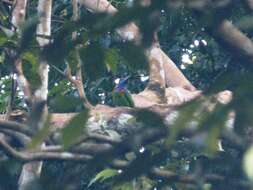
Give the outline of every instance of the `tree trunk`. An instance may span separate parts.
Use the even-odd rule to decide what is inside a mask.
[[[48,112],[46,102],[47,102],[48,88],[48,65],[46,61],[40,58],[38,72],[40,76],[41,83],[38,89],[35,90],[32,101],[32,108],[31,119],[29,122],[33,128],[37,131],[43,128],[48,117]],[[52,0],[39,0],[38,5],[38,9],[39,23],[37,27],[37,34],[46,36],[50,36],[51,32],[51,18]],[[19,180],[19,190],[25,190],[32,187],[32,182],[40,177],[42,166],[42,162],[31,162],[33,163],[28,163],[24,165]],[[42,37],[37,37],[37,40],[41,48],[49,43],[49,40]],[[43,143],[40,148],[42,148],[46,145]]]

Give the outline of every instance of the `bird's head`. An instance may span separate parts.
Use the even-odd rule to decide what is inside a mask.
[[[119,83],[116,85],[115,90],[119,92],[121,92],[125,90],[126,90],[127,83],[130,77],[131,76],[127,76],[127,77],[120,79]]]

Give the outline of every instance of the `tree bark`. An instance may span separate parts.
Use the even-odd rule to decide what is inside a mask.
[[[233,53],[233,55],[247,60],[251,63],[253,63],[253,44],[251,39],[244,34],[229,21],[227,20],[223,20],[216,28],[212,29],[212,34],[218,41],[222,42],[221,44],[225,45],[228,49],[237,53]]]
[[[43,128],[48,117],[48,112],[46,102],[47,102],[48,88],[48,75],[49,67],[46,61],[41,58],[39,62],[39,66],[38,71],[40,77],[41,83],[39,87],[35,90],[32,101],[32,111],[30,121],[28,121],[33,129],[37,131]],[[39,23],[37,27],[37,34],[41,36],[50,36],[51,32],[51,18],[52,0],[38,0],[38,9]],[[42,166],[42,162],[32,162],[24,165],[19,180],[19,190],[24,190],[29,189],[32,182],[40,177]],[[37,40],[41,48],[42,48],[49,43],[49,40],[42,37],[37,37]],[[41,146],[41,148],[45,146],[44,142]]]
[[[15,26],[17,30],[21,30],[20,29],[25,20],[26,10],[27,0],[17,0],[15,1],[14,10],[13,8],[11,23],[12,21],[13,26]]]
[[[26,10],[27,0],[17,0],[14,5],[12,15],[11,21],[14,27],[16,27],[12,29],[15,30],[20,34],[22,25],[23,25],[25,20]],[[30,87],[28,82],[25,76],[24,75],[22,67],[22,61],[20,57],[15,57],[14,59],[14,63],[15,67],[14,70],[17,75],[17,81],[19,86],[23,92],[24,93],[24,97],[27,102],[29,102],[31,97]]]

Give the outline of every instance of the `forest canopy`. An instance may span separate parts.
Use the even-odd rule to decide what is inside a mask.
[[[253,132],[252,128],[253,100],[252,70],[253,60],[253,0],[64,0],[60,1],[44,0],[0,0],[0,189],[8,190],[13,189],[25,190],[29,189],[104,190],[160,190],[173,189],[234,190],[253,189]]]

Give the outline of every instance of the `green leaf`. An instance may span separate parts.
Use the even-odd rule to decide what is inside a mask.
[[[122,43],[118,44],[118,48],[120,49],[120,55],[122,55],[130,69],[134,71],[138,70],[142,70],[149,71],[149,66],[147,58],[145,54],[144,55],[145,50],[143,47],[135,45],[134,43],[130,42],[124,42],[126,43]]]
[[[105,169],[98,173],[90,182],[88,186],[90,186],[97,182],[102,182],[109,178],[111,178],[118,175],[119,174],[117,170],[108,168],[106,169]]]
[[[48,137],[48,136],[50,132],[50,115],[49,115],[46,121],[44,126],[41,130],[37,132],[35,136],[31,139],[31,141],[28,146],[30,148],[28,149],[33,149],[42,144],[46,137]]]
[[[171,128],[169,136],[166,140],[166,145],[169,146],[174,143],[178,135],[181,131],[187,127],[187,125],[185,125],[193,119],[191,118],[194,118],[195,111],[200,107],[201,103],[201,101],[194,101],[178,109],[178,115]]]
[[[115,74],[117,70],[117,67],[120,61],[119,51],[118,53],[117,49],[108,49],[105,53],[105,63],[108,68],[110,69],[107,69],[111,71]]]
[[[68,124],[66,124],[62,131],[62,141],[64,148],[68,148],[74,143],[75,143],[78,138],[79,137],[83,135],[87,132],[85,126],[88,120],[89,112],[87,109],[82,112],[78,114],[73,118],[72,118]]]
[[[0,33],[0,46],[4,45],[8,40],[8,39],[1,31]]]
[[[38,71],[39,64],[38,63],[38,52],[34,51],[30,51],[22,54],[23,66],[24,73],[30,83],[30,86],[32,90],[34,90],[38,88],[41,84],[41,79],[39,74]]]
[[[77,67],[77,65],[79,61],[79,56],[77,50],[75,48],[71,51],[70,51],[68,56],[67,57],[67,61],[70,67],[72,72],[75,72]]]
[[[53,100],[54,102],[54,98],[58,96],[65,96],[69,94],[69,92],[71,92],[72,91],[71,84],[67,79],[63,79],[58,82],[54,83],[53,87],[50,88],[48,96],[50,101]]]
[[[218,143],[221,132],[225,125],[225,123],[227,120],[228,111],[229,111],[228,106],[221,105],[217,105],[215,109],[211,113],[207,114],[207,117],[202,116],[204,119],[205,117],[204,122],[201,122],[199,126],[200,129],[207,129],[208,131],[208,136],[206,140],[206,148],[205,152],[210,156],[212,156],[218,149]]]
[[[156,31],[160,24],[160,15],[156,14],[145,14],[143,18],[144,19],[140,19],[139,28],[141,32],[142,36],[142,45],[146,47],[150,47],[152,45],[155,31]]]
[[[93,43],[88,46],[88,47],[80,49],[80,57],[82,61],[84,69],[85,76],[87,76],[90,80],[94,81],[98,79],[106,74],[106,67],[104,63],[105,54],[104,50],[100,47],[98,43]]]
[[[48,61],[50,65],[51,64],[52,64],[58,67],[59,66],[64,64],[66,59],[71,51],[75,48],[72,37],[72,32],[75,28],[74,24],[70,22],[65,23],[59,33],[56,34],[54,38],[52,43],[48,44],[42,51],[42,57]]]
[[[35,17],[28,19],[23,26],[22,29],[21,37],[19,46],[19,50],[22,52],[27,49],[30,44],[34,38],[33,37],[35,36],[37,24],[38,24],[38,17]]]
[[[149,110],[143,109],[141,109],[137,111],[136,116],[136,121],[138,122],[140,122],[144,123],[145,127],[151,127],[153,128],[158,127],[165,127],[165,125],[164,125],[162,117],[158,114]]]
[[[110,31],[125,25],[134,20],[142,17],[147,9],[140,6],[135,6],[131,8],[120,9],[122,10],[120,12],[119,10],[116,14],[112,15],[111,14],[107,15],[101,15],[104,17],[100,17],[100,19],[94,24],[93,25],[92,32],[95,33],[100,34],[105,32],[106,31]],[[96,16],[100,16],[99,14]]]
[[[2,52],[0,54],[0,64],[4,63],[5,58],[5,54],[6,53]]]
[[[30,51],[25,53],[22,55],[22,57],[23,59],[29,62],[33,65],[39,64],[38,63],[38,57],[35,55]]]
[[[3,26],[0,26],[1,31],[4,33],[7,38],[11,38],[14,34],[15,33],[11,30]]]
[[[75,108],[79,105],[80,105],[81,100],[78,98],[71,96],[67,95],[63,95],[57,94],[56,97],[50,99],[50,109],[54,110],[54,112],[59,112],[63,113],[76,111],[75,110]],[[68,102],[67,104],[65,103]],[[60,90],[62,90],[61,88]]]

